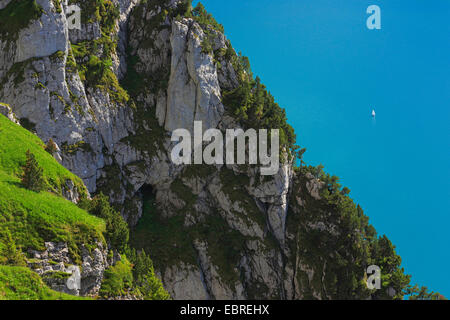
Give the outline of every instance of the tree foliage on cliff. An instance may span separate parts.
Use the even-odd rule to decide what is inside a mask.
[[[44,188],[45,182],[43,176],[43,169],[39,165],[36,160],[35,156],[27,149],[26,158],[26,164],[22,167],[23,171],[22,180],[21,180],[24,187],[28,189],[36,192],[40,192]]]
[[[289,231],[295,234],[302,247],[296,252],[303,264],[316,271],[310,280],[302,270],[298,272],[297,277],[300,284],[309,289],[305,293],[305,298],[314,298],[314,292],[318,292],[324,297],[332,299],[403,299],[407,296],[411,299],[433,299],[442,298],[440,294],[430,292],[425,288],[410,285],[411,276],[406,274],[401,265],[402,261],[400,256],[396,253],[395,247],[385,235],[379,236],[360,206],[355,204],[349,196],[350,190],[339,183],[339,178],[325,173],[323,165],[316,166],[305,166],[296,169],[296,176],[294,180],[294,191],[297,197],[291,198],[287,224]],[[366,271],[370,265],[375,265],[381,268],[381,289],[368,290],[366,282],[368,278]],[[318,191],[319,198],[312,197],[307,185],[315,183],[320,187]],[[299,203],[298,198],[303,199]]]
[[[130,259],[134,265],[133,272],[134,283],[136,288],[139,292],[143,299],[150,300],[169,300],[170,296],[166,290],[163,287],[161,280],[157,278],[154,269],[153,263],[149,255],[146,254],[145,250],[140,250],[138,253],[134,250],[129,250]]]
[[[106,270],[100,293],[104,297],[117,297],[131,295],[148,300],[165,300],[170,298],[169,294],[164,289],[161,282],[156,276],[154,272],[153,263],[144,250],[137,252],[133,249],[129,247],[129,230],[128,225],[121,216],[110,204],[108,197],[100,193],[91,200],[83,199],[83,201],[78,205],[90,213],[105,220],[106,224],[105,236],[111,247],[121,253],[121,260]]]
[[[205,7],[204,6],[200,1],[195,8],[190,11],[187,11],[186,16],[189,17],[193,17],[195,21],[199,23],[202,27],[206,27],[206,28],[210,27],[222,33],[224,33],[224,29],[223,25],[219,24],[211,14],[207,12]],[[187,4],[186,5],[188,9],[193,6],[189,5],[191,4]],[[191,1],[186,1],[186,3],[188,3]]]
[[[240,53],[237,55],[228,40],[227,47],[212,55],[220,55],[229,61],[233,66],[239,81],[238,87],[228,91],[222,91],[224,105],[230,113],[233,116],[246,128],[263,129],[280,129],[280,146],[284,147],[288,150],[295,150],[296,137],[293,128],[288,124],[285,110],[276,103],[274,98],[262,83],[259,77],[254,78],[250,65],[249,59]],[[217,22],[211,14],[210,15],[200,1],[197,6],[190,12],[188,11],[186,16],[191,17],[201,25],[205,34],[205,38],[202,44],[204,52],[211,53],[213,40],[215,36],[210,30],[223,33],[224,29],[222,25]]]
[[[250,77],[241,77],[240,86],[230,91],[223,93],[223,99],[224,105],[228,107],[230,111],[246,128],[263,129],[280,129],[280,145],[293,150],[296,140],[296,136],[292,127],[287,122],[286,112],[276,103],[274,97],[268,92],[266,88],[261,82],[259,76],[254,79]],[[239,63],[241,66],[241,72],[245,72],[246,76],[251,74],[247,58],[246,59],[239,55]]]
[[[101,193],[95,197],[92,201],[84,199],[79,205],[79,206],[87,211],[91,214],[101,218],[105,220],[106,224],[106,229],[105,236],[107,240],[113,248],[121,251],[125,250],[128,243],[129,237],[129,231],[127,223],[124,220],[120,213],[113,209],[110,204],[108,197],[107,197]]]

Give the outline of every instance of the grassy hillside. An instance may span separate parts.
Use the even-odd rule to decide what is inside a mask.
[[[0,300],[85,300],[90,298],[72,296],[67,294],[57,292],[50,289],[46,286],[38,275],[32,271],[24,267],[0,266]]]
[[[73,181],[82,195],[87,193],[83,181],[60,165],[45,149],[45,145],[38,137],[0,115],[0,299],[76,299],[76,297],[56,292],[48,288],[37,274],[27,268],[17,265],[25,265],[24,258],[28,249],[45,250],[45,241],[66,242],[71,256],[76,264],[81,265],[80,248],[82,244],[89,248],[96,245],[97,241],[107,242],[120,252],[127,249],[132,263],[122,263],[107,270],[101,292],[102,297],[116,296],[131,293],[144,299],[166,299],[170,298],[160,281],[154,274],[152,261],[143,253],[128,249],[128,229],[120,214],[112,209],[106,197],[100,194],[92,201],[84,199],[79,207],[62,197],[62,186],[69,180]],[[21,179],[28,149],[34,156],[39,166],[43,169],[44,191],[36,192],[26,189],[23,185]],[[17,247],[19,253],[14,255]]]
[[[74,204],[60,197],[61,187],[66,180],[71,179],[80,191],[85,194],[86,190],[81,180],[55,161],[53,157],[45,151],[43,142],[36,136],[0,115],[0,237],[9,229],[18,247],[24,250],[30,248],[43,250],[45,241],[58,241],[67,242],[72,256],[76,261],[79,256],[79,245],[91,243],[96,239],[104,241],[102,233],[105,229],[105,224],[103,220],[94,216],[79,208]],[[25,154],[28,149],[34,154],[38,163],[42,167],[47,190],[38,193],[25,189],[21,184],[20,177],[22,173],[21,167],[25,162]],[[2,245],[0,241],[0,251]]]
[[[49,190],[57,194],[61,194],[61,188],[68,179],[72,180],[81,195],[86,194],[86,188],[80,178],[73,174],[58,163],[55,160],[51,155],[44,150],[44,143],[35,135],[8,120],[5,116],[0,115],[0,171],[6,174],[16,177],[22,173],[21,166],[25,161],[25,154],[28,149],[35,155],[36,159],[44,170],[44,174]]]

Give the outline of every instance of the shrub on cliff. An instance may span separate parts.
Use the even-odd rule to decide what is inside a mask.
[[[99,294],[104,297],[114,297],[123,296],[130,292],[133,282],[132,266],[125,256],[122,256],[122,260],[117,262],[115,265],[106,270],[105,269],[104,278]]]
[[[34,155],[28,150],[26,154],[26,164],[22,167],[23,171],[22,179],[21,181],[24,187],[35,192],[39,192],[43,190],[45,184],[43,176],[43,169],[39,165]]]
[[[0,264],[5,265],[26,266],[25,260],[21,250],[16,247],[16,244],[8,228],[0,235],[1,242],[0,249]]]
[[[125,222],[120,213],[112,208],[107,197],[101,193],[92,200],[93,201],[84,200],[80,203],[80,207],[84,209],[90,213],[96,216],[104,219],[106,223],[106,228],[105,237],[109,242],[111,246],[121,251],[125,249],[128,243],[129,237],[129,231],[127,223]]]
[[[133,273],[136,287],[140,292],[145,300],[166,300],[170,299],[170,295],[168,293],[163,287],[162,283],[160,279],[156,277],[154,270],[153,263],[150,257],[143,250],[136,254],[135,254],[133,262],[134,262],[134,266]]]
[[[58,149],[56,144],[53,140],[53,139],[50,138],[45,147],[45,149],[49,154],[53,155],[53,153],[55,153]]]

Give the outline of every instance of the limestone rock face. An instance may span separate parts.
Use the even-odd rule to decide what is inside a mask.
[[[56,12],[51,1],[38,1],[45,11],[39,20],[32,21],[29,27],[21,32],[19,37],[14,45],[5,45],[5,49],[0,56],[0,60],[7,60],[13,55],[16,67],[20,66],[18,73],[5,74],[8,70],[0,73],[4,83],[0,88],[0,94],[2,101],[14,106],[13,110],[17,117],[33,124],[35,131],[45,143],[51,138],[62,148],[62,163],[70,170],[82,178],[91,193],[97,190],[97,180],[102,174],[98,171],[113,160],[113,154],[116,147],[121,148],[120,140],[133,131],[132,113],[124,108],[123,104],[113,100],[110,94],[99,89],[85,86],[76,70],[67,67],[67,59],[70,45],[88,39],[98,39],[99,26],[81,24],[86,31],[83,38],[77,37],[77,30],[70,30],[70,39],[64,10],[60,13]],[[63,151],[71,148],[71,152]]]
[[[67,22],[63,13],[59,14],[55,12],[52,14],[43,14],[39,20],[32,22],[30,26],[21,32],[16,43],[16,49],[15,62],[21,62],[34,57],[45,57],[50,55],[57,51],[66,51],[68,46],[68,33]],[[53,2],[46,0],[36,0],[37,4],[40,5],[45,12],[50,12],[55,10]]]
[[[16,116],[13,112],[9,105],[1,103],[0,104],[0,114],[4,115],[6,117],[11,121],[17,124],[19,124],[19,122]]]
[[[96,294],[99,292],[103,278],[103,274],[105,270],[109,265],[107,258],[107,252],[103,248],[101,244],[100,245],[91,252],[91,253],[85,248],[82,249],[82,258],[83,262],[81,268],[82,268],[81,277],[81,283],[80,294],[85,295],[91,295]]]
[[[0,10],[5,8],[9,3],[10,2],[12,1],[10,0],[0,0]]]
[[[28,251],[32,257],[28,262],[28,266],[40,275],[49,287],[57,291],[75,295],[87,295],[94,296],[98,294],[103,278],[103,272],[114,262],[107,259],[107,252],[101,243],[98,243],[96,248],[91,253],[83,247],[81,258],[83,262],[81,266],[74,264],[69,255],[69,250],[66,243],[45,242],[46,250],[41,252],[33,250]]]
[[[169,288],[171,297],[176,300],[182,299],[195,300],[209,300],[210,298],[205,287],[201,271],[195,266],[182,263],[179,265],[174,265],[165,270],[164,274],[161,278],[164,284],[165,288]]]
[[[205,36],[199,25],[195,22],[185,19],[179,22],[175,21],[172,25],[172,32],[170,38],[172,56],[171,65],[170,80],[169,78],[167,105],[164,119],[158,119],[165,124],[164,126],[166,130],[171,131],[181,128],[193,132],[193,125],[194,121],[202,121],[205,129],[214,128],[216,127],[224,110],[221,100],[220,90],[217,72],[212,56],[204,53],[201,44]]]

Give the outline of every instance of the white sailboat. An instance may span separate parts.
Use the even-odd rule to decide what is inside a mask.
[[[376,113],[375,110],[372,110],[372,117],[375,118],[376,117]]]

